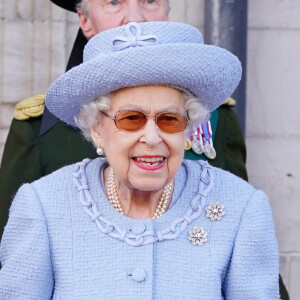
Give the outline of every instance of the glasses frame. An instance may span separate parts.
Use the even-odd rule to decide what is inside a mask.
[[[103,115],[110,119],[114,121],[116,127],[120,130],[124,132],[131,133],[138,132],[138,131],[143,129],[147,124],[149,119],[151,119],[155,120],[155,124],[157,129],[162,132],[166,134],[177,134],[183,132],[186,128],[190,121],[188,114],[181,113],[176,111],[164,111],[157,114],[153,117],[149,116],[142,111],[134,109],[125,109],[117,112],[114,117],[111,116],[106,113],[106,112],[99,110]],[[119,113],[123,112],[124,111],[132,111],[142,113],[147,118],[147,122],[140,128],[137,130],[133,131],[129,131],[122,129],[117,126],[116,118]],[[175,133],[171,133],[165,132],[158,127],[157,122],[158,117],[166,113],[175,113],[183,116],[188,120],[184,129],[180,131]]]

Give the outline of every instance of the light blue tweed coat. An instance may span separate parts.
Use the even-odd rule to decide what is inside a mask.
[[[105,197],[103,182],[103,169],[107,162],[103,158],[91,161],[85,160],[81,164],[65,167],[31,184],[26,184],[21,187],[12,203],[9,220],[1,243],[0,254],[3,267],[0,273],[0,299],[39,299],[87,300],[100,299],[190,299],[216,300],[220,299],[241,300],[278,300],[278,252],[271,213],[267,198],[263,192],[256,190],[247,183],[225,171],[213,168],[202,162],[184,161],[175,179],[175,189],[169,210],[158,220],[134,220],[121,215],[111,205]],[[224,205],[225,215],[218,221],[213,221],[206,216],[205,208],[209,203],[217,201]],[[198,246],[193,245],[189,239],[189,232],[194,226],[203,227],[207,234],[207,241]]]

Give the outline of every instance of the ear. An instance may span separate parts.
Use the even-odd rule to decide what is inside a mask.
[[[94,127],[90,129],[92,139],[95,145],[98,145],[96,146],[104,148],[103,142],[102,135],[99,129],[100,128]]]
[[[83,32],[87,39],[89,39],[93,37],[94,36],[94,32],[90,18],[86,16],[80,11],[78,11],[77,14],[79,18],[80,24],[80,26]]]

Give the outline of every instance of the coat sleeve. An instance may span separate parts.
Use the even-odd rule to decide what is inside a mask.
[[[250,300],[260,300],[264,299],[273,300],[279,300],[278,276],[279,272],[279,258],[277,242],[273,223],[272,216],[267,197],[262,191],[255,191],[247,205],[242,217],[236,238],[230,265],[225,280],[223,288],[226,299],[235,300],[245,299]]]
[[[0,272],[0,299],[6,300],[11,299],[51,299],[53,287],[53,278],[49,244],[46,223],[38,197],[31,185],[27,184],[20,188],[10,208],[9,219],[3,235],[0,247],[0,258],[2,265]]]
[[[41,117],[37,118],[34,118],[24,121],[13,120],[10,129],[6,142],[2,159],[0,170],[0,240],[2,235],[4,227],[7,221],[9,208],[13,198],[21,184],[33,182],[35,180],[43,176],[41,166],[39,145],[37,140],[38,132],[40,125]]]

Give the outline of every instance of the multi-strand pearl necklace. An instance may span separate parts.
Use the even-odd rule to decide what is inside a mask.
[[[112,168],[110,168],[109,175],[108,174],[107,192],[108,198],[110,202],[119,213],[124,214],[119,198],[118,194],[117,187],[114,176],[114,172]],[[166,209],[173,187],[173,182],[171,182],[165,186],[162,194],[158,203],[158,205],[152,217],[153,220],[158,218],[163,214],[165,213]]]

